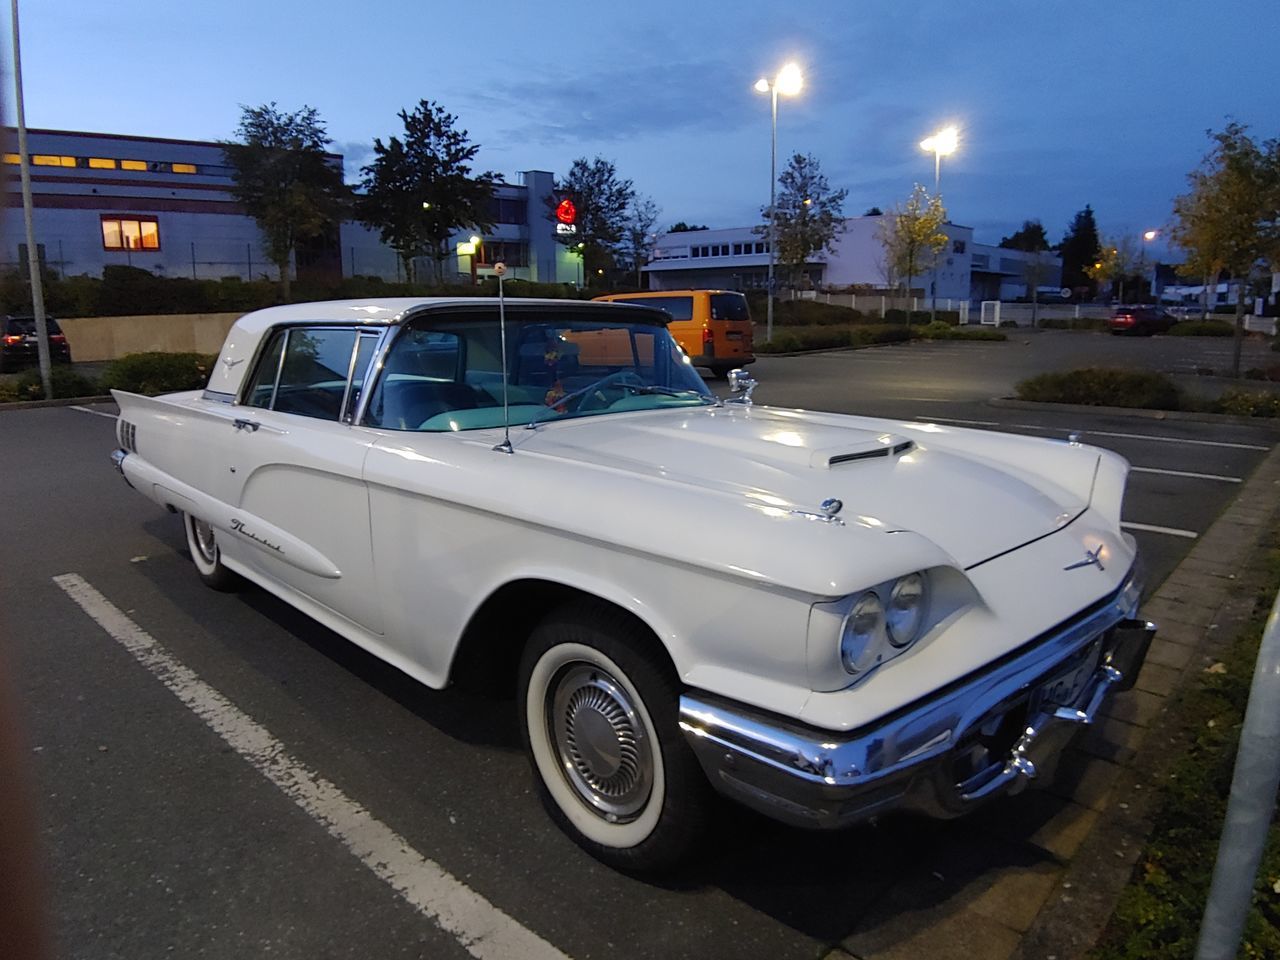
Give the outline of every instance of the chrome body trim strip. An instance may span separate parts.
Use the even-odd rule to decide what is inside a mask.
[[[1122,587],[1081,615],[987,670],[947,687],[881,720],[847,733],[824,731],[690,689],[680,698],[679,725],[713,784],[720,791],[780,820],[809,827],[838,827],[895,807],[915,808],[939,816],[957,816],[985,798],[1019,789],[1052,763],[1074,731],[1093,722],[1109,693],[1132,685],[1154,633],[1155,625],[1135,619],[1140,587],[1132,570]],[[956,772],[981,731],[1006,722],[1017,725],[1002,750],[958,782]],[[1069,703],[1051,702],[1063,670],[1075,670]]]

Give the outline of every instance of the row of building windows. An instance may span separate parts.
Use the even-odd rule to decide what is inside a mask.
[[[523,267],[528,266],[528,245],[522,242],[502,241],[493,241],[485,240],[478,246],[476,254],[476,266],[492,266],[498,263],[504,263],[509,267]]]
[[[35,154],[30,157],[31,165],[36,166],[106,170],[117,170],[229,176],[232,168],[219,165],[202,165],[180,162],[156,161],[43,154]],[[4,153],[3,160],[4,164],[20,165],[20,155],[16,153]]]
[[[527,223],[527,206],[524,200],[516,198],[500,197],[490,197],[488,205],[488,213],[491,221],[496,224],[504,224],[523,225]]]
[[[737,256],[768,253],[770,245],[766,242],[740,243],[694,246],[690,247],[690,256],[694,258],[701,258],[725,256]]]

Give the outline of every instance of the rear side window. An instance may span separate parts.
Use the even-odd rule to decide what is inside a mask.
[[[337,328],[290,328],[275,332],[262,354],[246,390],[244,403],[251,406],[320,419],[337,421],[340,417],[347,394],[354,351],[357,347],[357,330]]]
[[[7,318],[5,332],[11,335],[34,336],[36,332],[36,326],[34,318]],[[46,318],[46,327],[48,335],[57,335],[62,333],[56,320],[52,318]]]
[[[734,293],[711,294],[711,320],[749,321],[750,317],[746,298],[742,294]]]
[[[674,321],[687,321],[693,318],[693,298],[688,296],[675,296],[673,297],[652,297],[636,298],[630,301],[641,305],[653,307],[666,311]]]

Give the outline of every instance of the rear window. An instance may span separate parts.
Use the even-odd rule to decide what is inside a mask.
[[[35,335],[36,327],[34,318],[8,318],[6,325],[6,332],[13,335]],[[49,335],[61,334],[60,328],[56,320],[52,318],[46,318],[47,331]]]
[[[711,294],[711,320],[750,321],[750,319],[746,297],[738,293]]]
[[[666,311],[674,321],[687,321],[692,319],[693,305],[693,298],[688,296],[674,296],[672,297],[653,297],[635,298],[628,301],[640,305],[653,307]]]

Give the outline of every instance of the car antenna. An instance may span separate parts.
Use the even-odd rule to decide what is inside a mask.
[[[500,326],[503,384],[504,440],[493,448],[493,450],[510,454],[514,453],[510,438],[509,404],[508,391],[508,357],[506,345],[505,310],[503,279],[507,268],[504,262],[495,263],[494,271],[498,279],[498,299]]]

